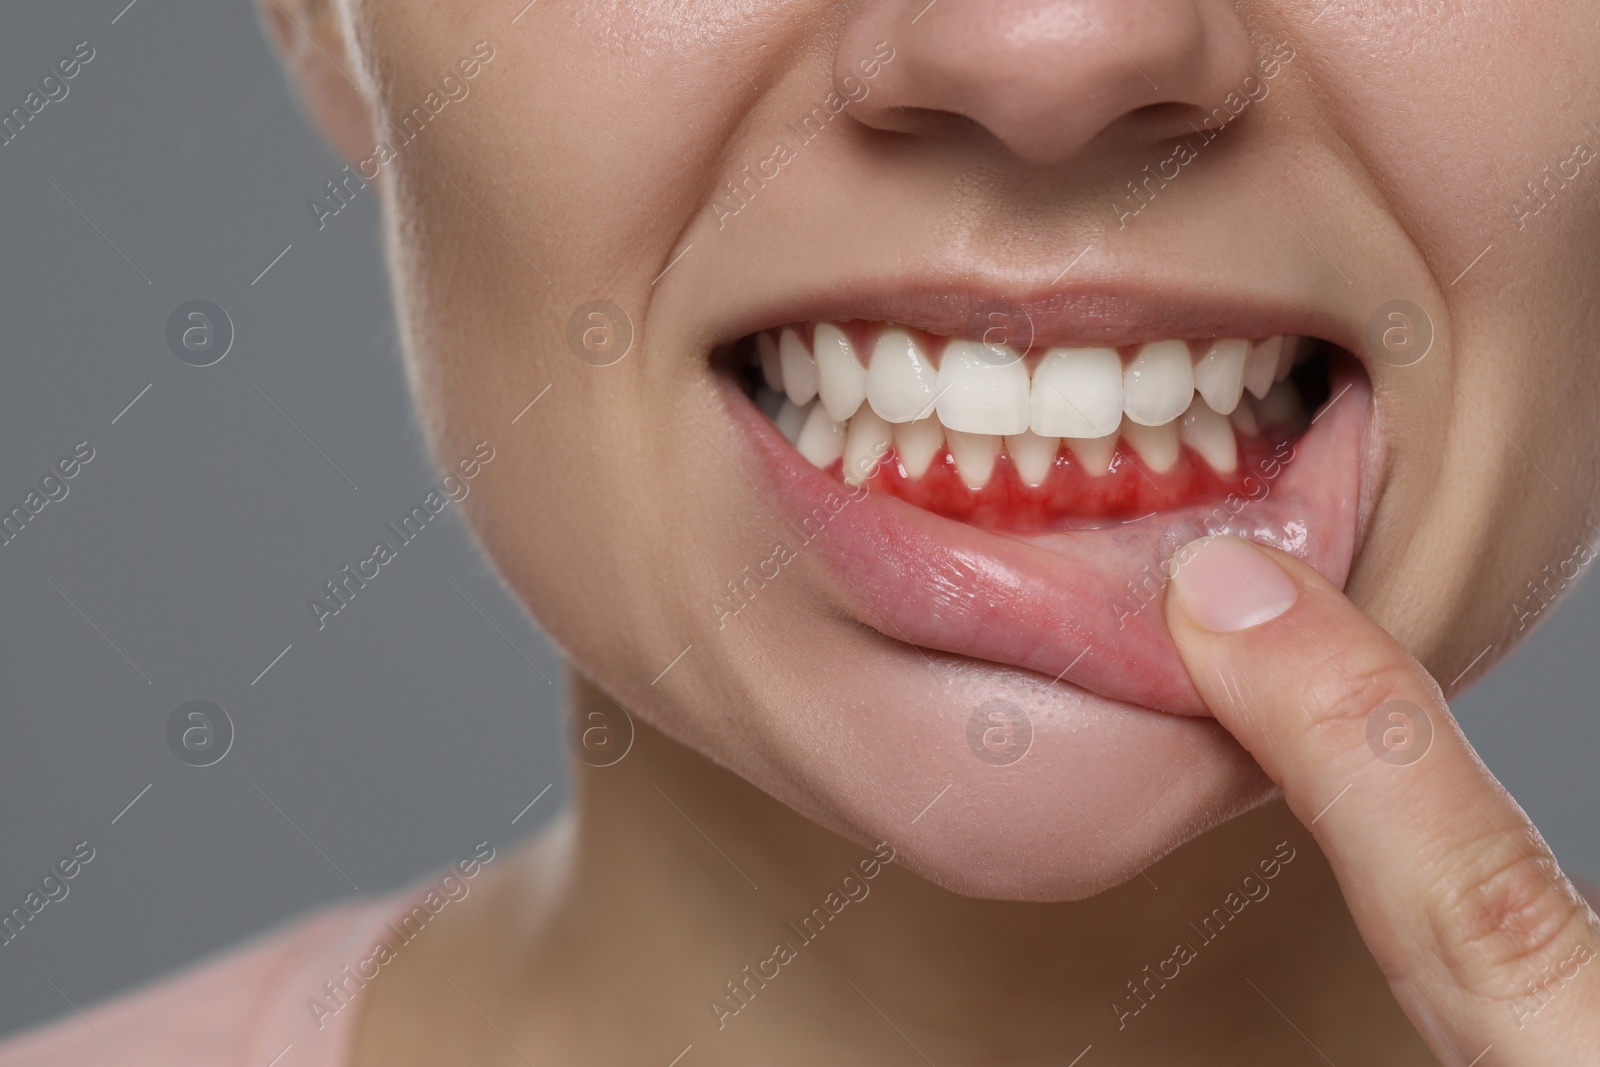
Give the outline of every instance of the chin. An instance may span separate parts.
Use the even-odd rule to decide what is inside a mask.
[[[775,717],[787,723],[801,716],[806,726],[767,738],[764,748],[791,754],[742,771],[754,784],[836,832],[867,847],[885,840],[897,850],[895,862],[949,892],[976,898],[1037,902],[1079,900],[1139,878],[1143,870],[1182,844],[1278,795],[1276,786],[1214,718],[1170,714],[1100,697],[1042,676],[943,654],[927,653],[934,669],[918,655],[887,648],[858,647],[866,639],[858,631],[843,640],[871,670],[838,678],[838,688],[811,691],[803,705]]]

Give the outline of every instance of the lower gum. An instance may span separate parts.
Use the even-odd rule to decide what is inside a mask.
[[[1002,452],[985,487],[973,490],[963,481],[947,448],[942,448],[922,476],[911,479],[891,448],[866,480],[868,489],[884,492],[924,510],[978,527],[1014,530],[1048,530],[1126,522],[1170,509],[1251,494],[1253,485],[1276,478],[1279,468],[1293,458],[1293,444],[1286,438],[1238,437],[1238,467],[1228,475],[1219,474],[1187,446],[1173,468],[1160,474],[1151,472],[1136,455],[1119,447],[1108,472],[1092,476],[1066,449],[1059,453],[1050,474],[1041,486],[1030,486],[1021,480],[1009,455]],[[843,479],[843,461],[835,461],[828,470]]]

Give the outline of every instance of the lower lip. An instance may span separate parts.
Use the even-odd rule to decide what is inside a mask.
[[[1186,543],[1207,534],[1232,534],[1291,552],[1341,587],[1348,574],[1355,540],[1361,447],[1371,392],[1360,370],[1345,366],[1335,375],[1330,399],[1301,438],[1251,462],[1237,493],[1117,525],[1044,533],[983,529],[934,514],[866,486],[849,487],[801,458],[731,380],[724,381],[726,403],[734,420],[742,425],[760,465],[761,480],[797,542],[789,548],[814,556],[836,581],[836,593],[860,621],[893,639],[926,648],[1029,670],[1115,700],[1175,714],[1208,715],[1177,654],[1163,621],[1166,562]]]

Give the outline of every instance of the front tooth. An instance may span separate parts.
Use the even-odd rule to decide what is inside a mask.
[[[807,405],[817,394],[817,373],[815,364],[804,343],[792,328],[785,328],[781,333],[778,345],[779,358],[785,390],[790,400],[799,405]]]
[[[944,443],[943,427],[937,418],[930,417],[892,425],[892,432],[896,452],[908,478],[915,479],[923,475]]]
[[[1201,398],[1197,397],[1179,421],[1180,441],[1195,451],[1218,473],[1227,474],[1237,470],[1237,444],[1232,425],[1226,416],[1215,411]]]
[[[997,435],[1020,434],[1029,428],[1029,376],[1020,354],[1008,346],[953,339],[945,347],[936,379],[937,413],[945,428],[973,434]]]
[[[1109,348],[1052,348],[1046,352],[1033,374],[1030,404],[1030,429],[1037,435],[1088,438],[1096,438],[1115,433],[1121,419],[1124,402],[1123,368],[1117,352]]]
[[[861,408],[849,421],[844,452],[844,476],[847,483],[852,485],[859,484],[873,476],[893,442],[892,427],[868,408]]]
[[[1179,429],[1173,420],[1152,427],[1129,421],[1123,425],[1122,434],[1124,440],[1128,441],[1144,462],[1147,468],[1154,473],[1163,473],[1172,469],[1180,456],[1180,444]]]
[[[795,444],[807,419],[808,409],[797,405],[785,398],[774,420],[779,430],[791,445]]]
[[[851,342],[843,330],[829,322],[815,326],[813,344],[819,396],[834,421],[844,422],[856,413],[866,396],[866,370],[861,363]]]
[[[1187,344],[1182,341],[1160,341],[1145,344],[1124,373],[1124,412],[1130,421],[1147,426],[1157,426],[1174,420],[1186,410],[1193,396],[1195,385],[1192,365]]]
[[[866,378],[866,394],[868,403],[881,418],[896,424],[929,417],[934,407],[936,371],[914,338],[902,330],[886,329],[880,335],[874,347]]]
[[[945,431],[947,445],[954,460],[958,475],[969,488],[975,490],[982,489],[988,482],[1001,447],[1001,439],[998,435],[965,433],[947,427]]]
[[[764,382],[767,388],[781,394],[784,390],[778,346],[769,333],[765,331],[757,335],[756,347]]]
[[[1214,411],[1226,415],[1233,411],[1242,396],[1244,366],[1249,353],[1249,343],[1242,339],[1226,339],[1214,341],[1194,367],[1195,388]]]
[[[1053,437],[1043,437],[1026,430],[1023,434],[1006,436],[1005,444],[1019,475],[1027,485],[1035,487],[1042,485],[1052,471],[1060,439]]]
[[[1246,361],[1244,372],[1244,386],[1256,398],[1263,398],[1275,380],[1280,354],[1284,345],[1284,339],[1281,335],[1254,344]]]
[[[1115,454],[1118,434],[1114,433],[1103,437],[1089,438],[1066,438],[1063,442],[1087,473],[1093,476],[1098,477],[1108,473]]]
[[[844,427],[832,419],[820,403],[811,406],[795,443],[796,450],[816,467],[826,468],[842,456],[846,439]]]

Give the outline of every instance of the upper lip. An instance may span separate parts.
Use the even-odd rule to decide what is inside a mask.
[[[1361,342],[1354,329],[1334,312],[1246,294],[1222,295],[1186,285],[1092,281],[1010,290],[987,280],[955,285],[951,279],[885,281],[871,278],[837,282],[819,290],[768,303],[719,327],[714,346],[730,343],[759,331],[797,322],[857,320],[891,322],[939,335],[979,339],[993,326],[988,339],[1025,346],[1120,346],[1167,339],[1296,335],[1321,338],[1359,355]]]

